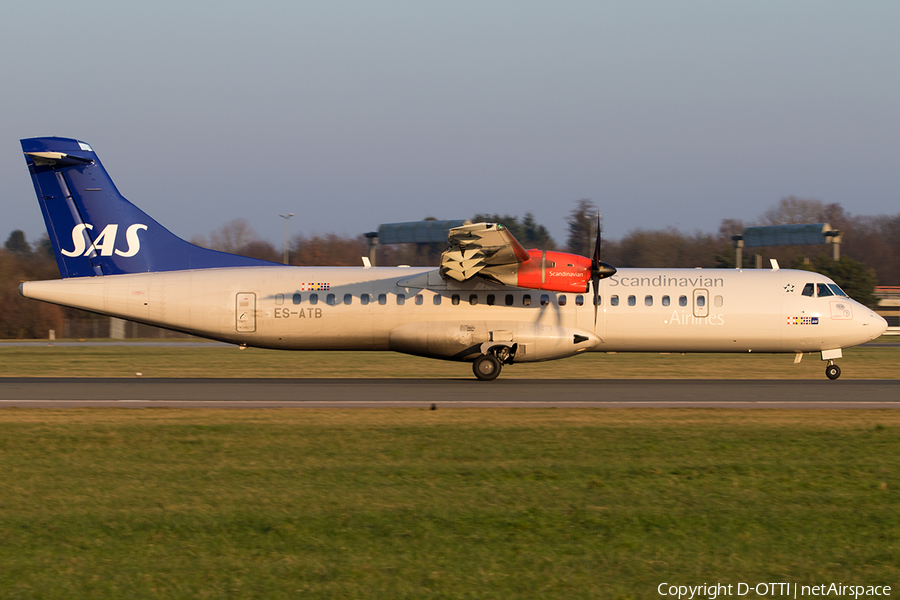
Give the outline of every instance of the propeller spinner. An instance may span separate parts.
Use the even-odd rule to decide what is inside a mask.
[[[593,289],[594,321],[594,329],[596,329],[598,315],[599,295],[599,281],[604,278],[610,277],[616,273],[617,269],[610,265],[601,261],[601,218],[599,214],[597,216],[597,235],[596,242],[591,264],[591,280]]]

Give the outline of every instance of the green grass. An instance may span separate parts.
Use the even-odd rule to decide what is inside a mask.
[[[293,352],[253,349],[239,350],[235,347],[143,347],[99,346],[65,347],[47,345],[34,347],[0,347],[0,377],[70,376],[75,377],[134,377],[137,372],[146,377],[457,377],[472,378],[471,364],[433,360],[387,352]],[[543,363],[521,364],[504,367],[502,378],[686,378],[824,379],[824,364],[817,354],[806,355],[799,365],[793,364],[793,355],[731,354],[619,354],[589,353],[567,359]],[[838,362],[843,371],[842,378],[891,379],[900,377],[900,348],[849,348]]]
[[[656,598],[658,583],[767,582],[897,584],[900,580],[900,412],[886,411],[564,410],[557,409],[188,411],[184,410],[40,410],[0,409],[0,598]]]

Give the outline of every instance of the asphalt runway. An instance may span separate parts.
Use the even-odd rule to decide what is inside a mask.
[[[72,408],[81,407],[111,407],[134,408],[163,407],[196,408],[298,408],[461,407],[531,407],[684,408],[688,407],[845,409],[900,408],[900,380],[537,380],[502,378],[492,382],[483,382],[472,379],[200,379],[116,378],[0,378],[0,407]]]

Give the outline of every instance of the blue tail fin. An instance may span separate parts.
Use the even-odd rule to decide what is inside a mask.
[[[89,145],[74,139],[47,137],[21,140],[22,146],[61,274],[63,278],[131,273],[228,267],[273,265],[278,264],[201,248],[177,237],[123,197],[118,191],[97,156]]]

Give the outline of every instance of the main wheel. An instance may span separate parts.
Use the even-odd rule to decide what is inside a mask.
[[[829,364],[831,365],[826,366],[826,376],[831,380],[835,380],[839,378],[841,373],[841,370],[839,366],[834,364]]]
[[[478,379],[484,381],[490,381],[496,379],[500,373],[501,369],[501,363],[495,356],[491,354],[482,355],[475,359],[473,366],[473,372]]]

